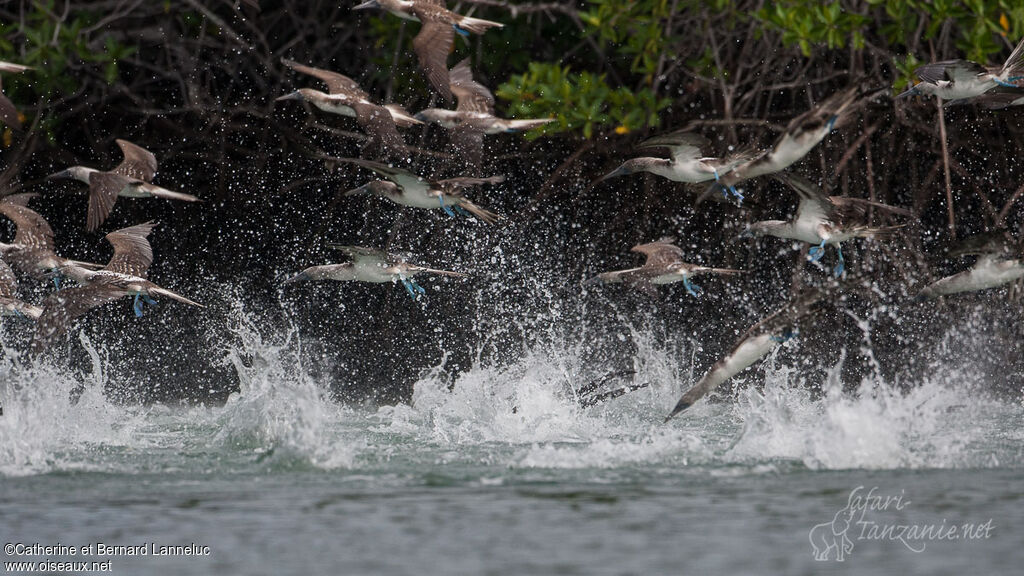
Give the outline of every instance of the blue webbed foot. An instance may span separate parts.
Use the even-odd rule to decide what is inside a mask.
[[[416,291],[413,289],[411,280],[406,279],[404,277],[401,281],[403,285],[409,294],[411,298],[416,299],[417,297]]]
[[[823,241],[817,246],[811,248],[808,253],[809,261],[813,262],[817,262],[824,256],[825,250],[825,240],[821,240]]]
[[[133,303],[133,310],[136,317],[143,317],[143,305],[140,299],[142,293],[137,293],[134,298]]]
[[[439,196],[440,207],[444,210],[446,214],[452,217],[455,217],[455,214],[450,207],[446,205],[444,201],[443,194]]]
[[[742,204],[744,197],[733,185],[728,185],[728,189],[736,198],[739,204]]]
[[[834,275],[836,278],[840,277],[845,269],[845,261],[842,252],[841,247],[837,247],[838,257],[838,262],[834,270]]]
[[[701,287],[692,283],[687,276],[684,276],[683,279],[684,286],[689,294],[695,297],[699,297],[703,290]]]
[[[156,306],[157,304],[158,303],[147,294],[143,294],[142,297],[145,303],[151,306]]]
[[[1000,86],[1010,88],[1019,88],[1018,86],[1009,82],[1003,81],[997,78],[993,78],[994,82]],[[1014,80],[1020,77],[1013,77],[1015,78],[1010,78],[1010,80]]]
[[[453,24],[453,27],[456,32],[457,33],[465,37],[469,37],[470,33],[456,25]]]

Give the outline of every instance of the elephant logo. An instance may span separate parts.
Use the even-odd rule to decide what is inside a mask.
[[[832,521],[816,525],[809,531],[809,540],[812,546],[815,560],[820,561],[828,561],[833,554],[836,561],[843,562],[846,556],[852,553],[855,543],[848,537],[847,532],[853,523],[855,515],[859,512],[849,500],[847,506],[837,512]]]

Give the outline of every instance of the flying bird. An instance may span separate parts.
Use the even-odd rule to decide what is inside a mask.
[[[117,139],[116,142],[123,152],[124,160],[115,168],[109,171],[103,171],[83,166],[74,166],[52,175],[47,179],[71,178],[89,185],[89,199],[86,230],[95,231],[108,217],[118,197],[146,198],[155,197],[191,202],[197,202],[201,200],[195,196],[165,189],[151,183],[157,171],[157,161],[154,155],[145,149],[125,140]]]
[[[62,269],[69,264],[74,264],[83,268],[99,269],[100,265],[69,260],[55,254],[54,232],[45,219],[38,213],[28,207],[29,201],[39,195],[34,193],[21,193],[3,197],[0,201],[0,213],[10,219],[16,226],[15,237],[11,243],[0,243],[0,253],[18,271],[39,280],[52,279],[57,288],[60,289],[60,278]]]
[[[376,8],[385,10],[402,19],[421,22],[421,30],[413,40],[413,48],[432,86],[448,101],[452,99],[447,61],[447,57],[452,50],[455,32],[467,37],[469,33],[482,34],[491,28],[501,28],[505,24],[461,15],[445,9],[443,0],[368,0],[352,8],[356,10]]]
[[[21,130],[22,126],[18,111],[11,101],[2,91],[2,84],[0,84],[0,121],[9,126],[17,130]],[[0,73],[14,73],[19,74],[32,69],[31,67],[0,61]]]
[[[501,216],[477,205],[463,195],[466,189],[484,184],[493,184],[503,182],[506,177],[499,175],[485,178],[459,177],[433,181],[426,180],[404,169],[372,161],[345,158],[337,160],[354,164],[371,170],[388,179],[388,181],[376,180],[352,190],[345,192],[344,196],[365,194],[381,196],[401,205],[424,209],[442,209],[450,216],[455,216],[455,211],[466,215],[471,214],[485,223],[494,224]]]
[[[968,240],[961,249],[953,252],[953,256],[974,255],[979,257],[970,269],[938,280],[930,284],[920,292],[919,298],[923,299],[964,292],[985,290],[1013,282],[1024,277],[1024,249],[1019,242],[1004,234],[1000,233],[995,235],[981,235]]]
[[[147,238],[156,223],[149,222],[111,232],[104,237],[114,247],[114,253],[107,265],[99,271],[88,270],[72,263],[64,266],[65,273],[83,285],[54,292],[43,301],[43,314],[39,317],[30,348],[30,356],[37,356],[63,335],[77,318],[94,308],[125,296],[133,297],[132,309],[137,317],[142,317],[142,301],[152,305],[156,304],[154,298],[167,297],[183,303],[202,308],[200,304],[164,288],[146,279],[148,270],[153,260],[152,248]]]
[[[641,267],[602,273],[587,282],[620,283],[624,282],[645,291],[650,291],[654,286],[682,281],[689,294],[696,297],[702,292],[701,288],[690,281],[691,277],[703,274],[736,275],[744,272],[740,270],[707,267],[685,262],[683,251],[674,244],[675,238],[665,237],[653,242],[634,246],[631,251],[644,255],[647,259]]]
[[[278,101],[289,100],[305,101],[326,112],[355,118],[358,123],[370,137],[370,145],[379,145],[390,151],[399,151],[405,149],[405,144],[396,127],[408,127],[422,122],[408,114],[401,106],[394,104],[381,106],[372,102],[369,95],[354,80],[337,72],[306,66],[283,58],[281,63],[296,71],[319,79],[329,88],[327,93],[309,88],[301,88],[289,94],[277,98]]]
[[[0,316],[13,316],[24,318],[37,319],[43,311],[37,307],[20,300],[17,293],[17,281],[13,272],[9,266],[4,260],[0,259]]]
[[[845,266],[841,243],[854,238],[880,238],[894,233],[906,225],[876,227],[867,223],[868,209],[873,209],[895,215],[914,216],[909,210],[863,199],[827,195],[811,182],[794,174],[777,174],[775,178],[786,184],[798,193],[800,200],[796,215],[792,221],[773,220],[757,222],[750,225],[748,232],[755,236],[769,235],[781,238],[797,240],[814,245],[809,252],[809,261],[816,262],[824,256],[826,244],[836,246],[838,262],[834,270],[836,278],[843,273]]]
[[[777,346],[793,338],[797,332],[797,325],[801,319],[813,313],[822,296],[822,291],[814,289],[795,297],[782,308],[755,324],[742,335],[731,351],[718,361],[702,378],[699,382],[682,395],[670,414],[665,418],[666,422],[691,406],[718,386],[744,370],[766,355]]]
[[[671,159],[648,157],[635,158],[628,160],[617,168],[596,181],[595,184],[611,178],[642,172],[648,172],[678,182],[696,183],[714,180],[719,183],[724,175],[755,157],[758,152],[753,150],[741,150],[726,157],[719,158],[710,156],[710,143],[707,138],[695,133],[683,131],[678,131],[655,137],[641,143],[638,147],[642,149],[656,147],[668,148],[671,154]],[[724,188],[742,201],[743,197],[732,185],[723,184]]]
[[[407,256],[376,249],[353,246],[331,245],[346,254],[350,261],[344,263],[313,266],[306,269],[297,275],[286,280],[284,285],[302,281],[316,281],[323,280],[367,282],[372,283],[401,282],[413,299],[417,299],[425,293],[425,289],[414,281],[413,277],[422,273],[443,275],[453,277],[467,277],[463,273],[434,269],[409,262]]]
[[[523,131],[552,122],[554,118],[540,119],[503,119],[494,115],[494,97],[488,89],[474,80],[469,63],[470,58],[466,58],[450,70],[449,75],[450,89],[457,99],[457,105],[455,110],[436,108],[425,109],[416,114],[415,118],[422,121],[436,123],[449,130],[452,143],[461,156],[467,158],[469,165],[480,166],[483,150],[483,136],[504,133],[514,133]]]
[[[902,97],[921,94],[938,97],[944,100],[951,101],[972,98],[991,93],[1005,92],[1024,97],[1024,88],[1018,85],[1024,78],[1024,39],[1015,48],[1001,68],[990,68],[969,60],[957,59],[931,63],[917,68],[914,72],[920,81],[898,96]]]

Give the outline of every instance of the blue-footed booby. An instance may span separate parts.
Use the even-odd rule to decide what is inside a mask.
[[[37,319],[43,311],[37,307],[20,300],[17,293],[17,280],[12,270],[4,260],[0,259],[0,316],[13,316],[24,318]]]
[[[649,157],[636,158],[628,160],[616,169],[597,180],[595,184],[607,179],[639,172],[649,172],[677,182],[697,183],[713,180],[720,182],[724,176],[737,167],[748,162],[759,153],[754,150],[740,150],[726,157],[718,158],[709,156],[710,143],[707,138],[695,133],[683,131],[678,131],[655,137],[641,143],[638,149],[658,147],[670,149],[672,159]],[[733,193],[741,202],[743,198],[735,188],[728,184],[723,184],[726,190]]]
[[[19,193],[0,198],[0,212],[16,224],[15,236],[11,244],[0,242],[0,253],[18,271],[39,280],[52,279],[56,286],[60,287],[59,279],[63,268],[69,264],[74,264],[83,268],[99,269],[100,265],[69,260],[55,254],[54,232],[45,219],[38,213],[28,207],[29,201],[39,195],[34,193]]]
[[[356,10],[376,8],[385,10],[402,19],[422,22],[421,30],[413,40],[413,47],[432,86],[447,100],[452,99],[447,63],[447,58],[452,49],[455,32],[467,37],[470,33],[481,34],[494,27],[500,28],[505,26],[501,23],[460,15],[446,9],[443,0],[368,0],[352,8]]]
[[[729,353],[722,358],[704,375],[700,381],[682,395],[672,411],[666,418],[666,422],[695,403],[718,386],[755,363],[780,344],[794,337],[797,331],[797,325],[801,319],[815,311],[816,307],[822,296],[820,290],[810,290],[794,298],[782,308],[750,327],[740,338]]]
[[[396,127],[408,127],[423,122],[413,117],[400,106],[395,104],[380,106],[370,100],[370,96],[353,79],[336,72],[307,66],[282,58],[281,63],[296,71],[320,79],[329,88],[327,93],[308,88],[301,88],[289,94],[277,98],[278,101],[287,100],[307,101],[319,109],[326,112],[355,118],[358,123],[369,135],[372,142],[392,150],[403,150],[405,144]]]
[[[862,97],[863,93],[859,87],[853,86],[831,96],[817,106],[791,120],[784,131],[769,149],[759,153],[724,176],[721,183],[727,186],[733,186],[741,181],[769,174],[778,173],[803,158],[835,128],[842,125],[856,108],[854,104]]]
[[[15,106],[8,97],[2,93],[2,84],[0,84],[0,121],[16,130],[20,130],[22,126],[21,120],[18,112]],[[12,73],[19,74],[32,69],[31,67],[2,61],[0,61],[0,73]]]
[[[795,218],[790,221],[773,220],[757,222],[750,225],[748,232],[756,236],[766,235],[802,241],[814,245],[809,252],[809,260],[816,262],[824,255],[826,245],[836,246],[838,262],[834,270],[835,277],[840,276],[846,267],[840,244],[853,238],[878,238],[890,235],[906,225],[873,227],[865,222],[869,208],[895,215],[913,216],[912,211],[863,199],[827,195],[818,187],[804,178],[789,173],[781,173],[774,176],[798,193],[800,200]]]
[[[413,277],[421,273],[442,275],[452,277],[467,277],[463,273],[434,269],[409,262],[406,255],[391,253],[376,249],[354,246],[330,245],[340,250],[349,258],[349,262],[308,267],[297,275],[286,280],[284,285],[302,281],[332,280],[337,281],[353,281],[373,283],[401,282],[413,299],[417,299],[425,293],[425,289],[413,280]]]
[[[347,158],[340,158],[336,160],[355,164],[373,171],[390,181],[377,180],[344,193],[347,196],[365,194],[381,196],[401,205],[424,209],[441,209],[451,216],[455,216],[455,212],[472,215],[489,224],[496,222],[501,216],[477,205],[463,195],[465,189],[484,184],[493,184],[503,182],[505,177],[501,175],[484,178],[466,177],[459,177],[433,181],[426,180],[404,169],[372,161]]]
[[[990,234],[980,235],[967,240],[961,249],[951,252],[953,256],[974,255],[978,257],[973,266],[967,270],[938,280],[930,284],[920,292],[919,298],[933,298],[945,295],[971,291],[978,291],[996,287],[1024,278],[1024,250],[1019,242],[1001,233],[996,235]]]
[[[935,96],[947,101],[973,98],[992,92],[1008,92],[1024,96],[1024,90],[1021,86],[1021,82],[1024,78],[1024,40],[1022,40],[1011,53],[1001,68],[989,68],[969,60],[957,59],[930,63],[916,69],[914,73],[921,81],[899,95],[901,97],[921,94]]]
[[[165,189],[150,183],[157,172],[157,161],[154,155],[145,149],[125,140],[117,139],[116,142],[124,154],[123,162],[109,172],[83,166],[74,166],[52,175],[47,179],[71,178],[89,185],[89,199],[86,230],[94,231],[106,220],[114,205],[118,196],[136,198],[156,197],[191,202],[197,202],[201,200],[195,196]]]
[[[683,251],[674,244],[676,238],[665,237],[653,242],[634,246],[631,251],[645,255],[647,260],[641,267],[602,273],[586,282],[620,283],[624,282],[648,292],[655,285],[683,282],[688,293],[696,297],[702,292],[701,288],[690,281],[691,277],[703,274],[734,275],[744,273],[740,270],[706,267],[684,261]]]
[[[42,314],[38,320],[36,329],[30,348],[30,355],[35,356],[43,351],[63,334],[78,317],[96,307],[125,296],[134,297],[132,308],[137,317],[142,317],[142,301],[155,305],[154,297],[165,297],[197,307],[202,305],[169,290],[165,289],[146,279],[148,269],[153,259],[153,253],[147,237],[157,223],[149,222],[108,233],[105,238],[114,247],[114,253],[107,265],[99,271],[92,271],[73,264],[65,265],[64,272],[83,285],[53,293],[44,300]]]
[[[474,80],[468,57],[450,70],[449,75],[450,88],[457,100],[456,110],[436,108],[425,109],[416,114],[415,118],[422,121],[436,123],[449,130],[452,143],[460,155],[467,157],[470,165],[478,166],[482,157],[484,135],[521,132],[554,121],[554,118],[540,119],[507,119],[499,118],[494,115],[494,97],[488,89]]]

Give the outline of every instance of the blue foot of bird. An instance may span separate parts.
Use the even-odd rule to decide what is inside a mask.
[[[136,317],[143,317],[143,304],[141,299],[141,293],[137,293],[134,298],[133,303],[133,310]]]
[[[744,199],[744,195],[737,190],[732,184],[727,187],[729,192],[731,192],[736,199],[739,205],[741,205]]]
[[[701,287],[691,282],[688,277],[684,276],[683,280],[684,286],[689,294],[695,297],[699,297],[703,290]]]
[[[816,262],[820,260],[824,255],[825,251],[825,247],[826,241],[823,239],[819,245],[811,248],[808,253],[808,259],[812,262]]]
[[[151,306],[156,306],[157,304],[158,303],[147,294],[143,294],[142,297],[145,303]]]
[[[445,204],[444,199],[442,194],[439,197],[440,206],[445,212],[447,214],[452,217],[455,217],[455,214],[450,207]]]
[[[837,246],[838,262],[833,272],[835,277],[838,278],[840,277],[845,269],[845,262],[842,251],[840,246]]]
[[[1004,87],[1018,89],[1020,87],[1010,82],[1003,81],[997,78],[993,78],[993,79],[997,85]],[[1012,81],[1016,78],[1018,79],[1021,77],[1015,77],[1008,79]]]
[[[21,312],[21,310],[16,307],[13,310],[16,317],[17,317],[24,320],[28,318]]]
[[[781,335],[775,336],[771,336],[770,339],[772,341],[781,344],[786,342],[792,339],[796,336],[796,332],[791,330],[787,329]]]
[[[470,33],[456,25],[453,25],[453,27],[456,32],[464,37],[469,37]]]
[[[413,280],[403,278],[401,281],[412,299],[417,300],[423,295],[425,294],[425,289]]]

